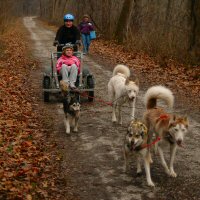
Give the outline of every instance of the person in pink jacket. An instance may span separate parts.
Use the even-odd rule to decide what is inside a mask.
[[[73,45],[69,44],[67,44],[63,47],[62,51],[62,55],[57,61],[56,67],[57,71],[57,73],[61,75],[62,76],[62,80],[66,83],[72,88],[70,89],[74,89],[76,88],[75,84],[77,77],[77,76],[80,72],[80,60],[75,56],[73,56]]]

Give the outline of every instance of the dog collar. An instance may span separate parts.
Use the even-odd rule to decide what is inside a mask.
[[[134,150],[135,151],[141,151],[139,150],[143,149],[143,145],[139,145],[141,146],[137,146]]]

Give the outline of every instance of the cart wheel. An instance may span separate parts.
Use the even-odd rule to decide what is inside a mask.
[[[89,89],[94,89],[94,81],[92,76],[89,76],[87,79],[87,85]],[[89,91],[88,94],[88,100],[89,102],[93,102],[94,100],[94,91]]]
[[[84,78],[85,77],[91,73],[89,72],[88,68],[83,68],[82,74]]]
[[[50,87],[50,79],[47,77],[45,77],[43,81],[43,88],[45,89],[49,89]],[[49,102],[49,92],[45,92],[44,90],[44,102]]]
[[[88,100],[89,102],[93,102],[94,100],[94,91],[89,91],[88,94],[89,95]]]

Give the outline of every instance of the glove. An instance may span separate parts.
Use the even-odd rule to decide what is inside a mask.
[[[59,43],[56,39],[53,43],[53,46],[57,46]]]
[[[74,43],[77,45],[81,46],[81,42],[82,41],[78,40]]]

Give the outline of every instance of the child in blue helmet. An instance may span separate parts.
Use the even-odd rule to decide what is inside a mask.
[[[58,30],[56,34],[55,40],[53,44],[55,46],[59,44],[64,44],[68,43],[75,44],[80,44],[80,32],[78,28],[74,25],[73,26],[74,16],[71,14],[66,14],[63,19],[64,19],[64,25],[61,26]],[[58,52],[62,52],[62,46],[57,46],[57,50]]]

